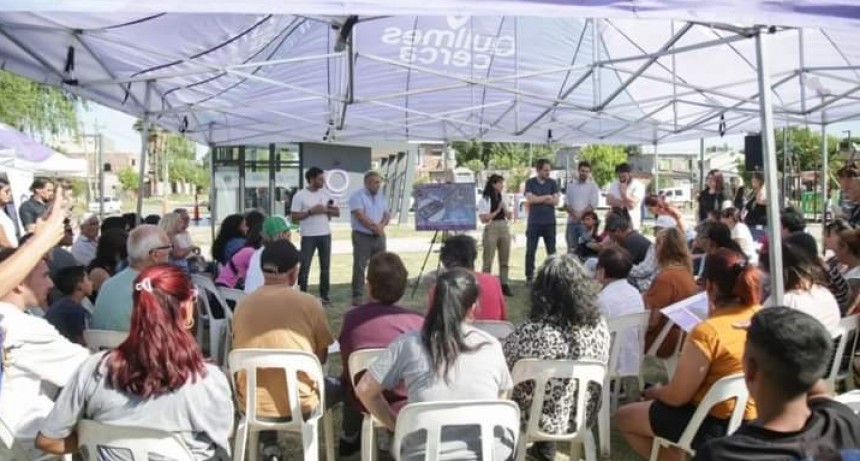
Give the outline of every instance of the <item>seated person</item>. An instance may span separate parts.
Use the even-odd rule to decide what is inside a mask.
[[[316,297],[295,289],[298,276],[300,253],[288,240],[279,240],[266,245],[261,256],[261,265],[265,284],[252,293],[245,295],[236,306],[233,317],[233,349],[257,348],[301,351],[315,354],[323,365],[327,361],[328,348],[333,341],[323,307]],[[281,370],[260,370],[257,379],[257,415],[266,418],[281,418],[292,417],[287,397],[286,378]],[[326,380],[326,389],[317,389],[313,380],[300,378],[299,391],[301,411],[307,415],[319,410],[319,392],[325,392],[326,405],[331,406],[340,401],[340,380]],[[282,456],[275,432],[267,432],[261,434],[264,458],[269,459],[273,456]],[[244,410],[246,387],[244,372],[237,375],[236,399],[240,410]]]
[[[0,398],[0,413],[4,422],[17,440],[25,440],[20,446],[31,447],[43,419],[51,410],[56,393],[67,384],[78,368],[89,356],[89,350],[69,341],[44,319],[25,313],[28,307],[46,305],[47,293],[53,285],[45,262],[41,261],[33,268],[22,282],[0,299],[0,329],[5,332],[3,356],[4,373]],[[0,263],[12,257],[16,251],[26,251],[26,244],[16,249],[0,249]],[[33,450],[30,459],[35,459],[40,456]]]
[[[142,225],[137,227],[129,233],[127,243],[129,266],[116,274],[102,284],[94,308],[90,328],[114,331],[128,331],[132,312],[132,300],[134,288],[134,279],[145,269],[154,265],[167,263],[172,246],[166,234],[157,227],[152,225]]]
[[[734,208],[725,208],[720,213],[720,221],[731,229],[731,238],[739,245],[751,264],[758,264],[758,245],[755,241],[749,228],[742,220],[740,216],[740,211]]]
[[[273,215],[265,218],[262,228],[262,239],[261,246],[254,251],[249,261],[244,282],[244,293],[251,293],[264,284],[264,278],[260,263],[262,253],[266,245],[276,241],[283,240],[290,241],[292,231],[299,228],[283,216],[279,215]]]
[[[539,270],[531,288],[531,311],[528,319],[506,338],[503,348],[508,367],[512,369],[518,360],[530,358],[549,360],[592,360],[607,364],[609,359],[610,336],[606,322],[602,317],[598,305],[598,285],[592,281],[576,258],[571,255],[556,256],[548,258]],[[576,411],[576,383],[569,380],[551,380],[546,390],[547,397],[545,401],[541,421],[541,427],[545,432],[562,434],[576,430],[575,421]],[[515,386],[512,399],[519,404],[522,423],[528,422],[534,391],[534,382],[526,382]],[[586,414],[588,428],[596,423],[601,391],[600,386],[591,383],[588,390]],[[555,456],[554,443],[537,442],[531,447],[530,456],[539,460],[553,460]]]
[[[245,284],[252,258],[257,250],[263,246],[264,234],[263,230],[265,217],[261,212],[253,211],[245,215],[244,225],[247,230],[245,233],[246,239],[245,246],[235,251],[233,255],[221,269],[215,281],[216,285],[242,290],[244,290]]]
[[[476,312],[479,291],[474,272],[463,268],[455,268],[444,272],[437,278],[433,300],[421,332],[405,333],[392,343],[370,367],[358,384],[356,392],[364,406],[390,431],[395,430],[396,414],[382,393],[386,390],[392,390],[404,381],[409,403],[460,400],[483,400],[504,398],[513,385],[499,342],[489,334],[469,325]],[[479,430],[468,427],[448,426],[442,430],[440,452],[448,459],[481,459],[480,452],[481,443]],[[417,433],[408,435],[402,443],[401,459],[423,459],[423,451],[426,435]],[[509,459],[513,453],[512,434],[497,436],[495,453],[498,459]]]
[[[760,274],[754,266],[747,264],[744,254],[726,249],[722,249],[708,256],[703,277],[710,306],[709,317],[695,327],[688,335],[674,374],[667,385],[648,388],[643,394],[646,401],[628,404],[618,409],[615,419],[619,430],[633,450],[647,458],[651,451],[654,437],[658,436],[671,441],[677,441],[688,424],[697,407],[713,384],[723,377],[742,372],[742,358],[747,332],[738,326],[747,323],[760,308]],[[693,441],[692,448],[696,449],[709,440],[725,436],[729,417],[735,405],[734,401],[725,401],[711,408]],[[662,448],[661,457],[668,459],[682,459],[678,448]],[[749,421],[756,419],[755,403],[750,399],[745,409],[744,420]]]
[[[86,346],[83,335],[91,316],[90,312],[83,307],[82,302],[93,292],[93,285],[88,276],[84,266],[74,266],[60,270],[57,274],[55,285],[59,290],[63,297],[54,303],[49,309],[45,316],[45,320],[52,324],[60,333],[70,341]]]
[[[596,279],[602,286],[598,299],[598,306],[604,317],[608,320],[615,317],[642,312],[646,309],[642,296],[638,290],[628,282],[629,273],[633,266],[631,257],[623,248],[613,247],[602,250],[598,257]],[[612,371],[619,377],[634,376],[639,377],[643,350],[644,339],[639,332],[629,330],[622,333],[617,339],[621,343],[619,347],[617,369]]]
[[[633,259],[634,267],[631,271],[631,280],[642,292],[648,288],[656,272],[656,266],[652,242],[631,227],[630,220],[618,214],[611,214],[607,218],[605,227],[613,242],[625,249]],[[609,246],[608,242],[603,245],[604,249]]]
[[[692,271],[691,257],[684,236],[678,229],[668,228],[658,232],[655,244],[658,272],[652,284],[643,296],[646,307],[652,312],[645,338],[645,351],[650,350],[653,344],[668,321],[667,317],[660,312],[660,310],[696,294],[698,290]],[[657,357],[666,358],[671,357],[675,352],[681,337],[681,330],[678,326],[674,326],[665,337],[656,353]]]
[[[175,433],[194,455],[195,460],[216,459],[216,451],[229,453],[229,437],[232,431],[234,411],[229,384],[217,365],[207,364],[190,331],[194,324],[194,287],[189,277],[179,268],[162,264],[146,268],[134,280],[134,305],[128,338],[114,350],[97,353],[86,360],[62,390],[52,411],[45,419],[35,445],[46,452],[56,454],[77,452],[76,425],[82,418],[109,425],[151,428]]]
[[[827,263],[821,255],[818,249],[818,244],[813,236],[804,232],[799,232],[791,235],[783,240],[786,244],[794,245],[798,250],[803,252],[810,260],[815,261],[821,264],[821,269],[825,275],[828,290],[832,293],[839,306],[840,312],[843,316],[849,310],[851,302],[850,297],[850,288],[847,281],[838,268]],[[825,240],[828,238],[825,230]]]
[[[743,366],[751,399],[755,400],[760,417],[753,423],[742,426],[732,435],[709,442],[698,450],[694,460],[747,461],[773,461],[809,459],[839,459],[839,450],[860,448],[860,418],[848,407],[813,391],[813,386],[826,374],[828,362],[820,359],[832,354],[830,334],[815,318],[796,310],[783,307],[773,307],[759,312],[753,317],[747,332]]]
[[[399,256],[393,253],[383,252],[372,257],[369,262],[367,273],[367,284],[370,302],[347,311],[343,319],[339,341],[343,367],[341,382],[346,403],[343,408],[342,433],[339,452],[339,456],[348,456],[360,449],[360,433],[363,409],[355,395],[351,379],[352,371],[348,368],[349,358],[352,352],[364,349],[385,348],[401,334],[420,330],[424,322],[424,318],[420,313],[395,305],[402,297],[408,284],[408,272]],[[401,386],[386,395],[386,399],[396,411],[406,403],[406,390]]]
[[[589,258],[596,257],[600,250],[601,237],[598,231],[600,223],[598,216],[594,211],[585,211],[582,216],[582,223],[586,231],[580,238],[575,251],[576,255],[580,257],[583,262]]]
[[[448,237],[442,244],[440,252],[440,261],[445,270],[457,268],[463,268],[473,272],[480,288],[478,306],[475,312],[474,320],[507,320],[505,300],[499,279],[491,274],[475,271],[474,264],[477,257],[477,241],[471,236],[462,234]],[[428,292],[428,305],[433,303],[432,297],[435,290],[432,286]]]

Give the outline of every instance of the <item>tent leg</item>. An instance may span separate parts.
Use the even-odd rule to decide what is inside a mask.
[[[776,242],[781,242],[780,211],[778,207],[779,201],[779,193],[773,122],[772,97],[772,89],[766,36],[767,30],[760,30],[755,34],[760,110],[762,147],[764,155],[764,162],[765,183],[767,198],[767,207],[770,267],[772,268],[770,276],[771,286],[770,293],[776,305],[783,305],[784,283],[782,271],[782,246]]]
[[[214,123],[209,123],[209,134],[208,138],[209,142],[209,165],[208,165],[210,177],[209,200],[209,207],[210,223],[211,237],[213,242],[215,241],[216,233],[215,223],[216,217],[215,211],[217,208],[215,188],[215,176],[214,165],[215,147],[212,141]]]
[[[827,224],[827,208],[829,188],[829,172],[828,143],[826,130],[827,126],[825,112],[822,112],[821,139],[822,173],[822,199],[821,203],[822,221],[822,229],[826,228]]]
[[[149,142],[150,118],[149,112],[153,82],[150,79],[146,84],[144,103],[144,112],[141,135],[141,151],[139,167],[139,180],[138,193],[136,207],[136,211],[138,219],[142,219],[143,198],[145,187],[145,182],[146,166]]]

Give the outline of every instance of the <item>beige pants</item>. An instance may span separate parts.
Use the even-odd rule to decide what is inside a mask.
[[[511,247],[511,235],[509,226],[507,222],[503,220],[494,220],[486,225],[483,232],[483,266],[482,271],[485,273],[492,273],[493,262],[497,249],[499,254],[499,260],[500,280],[502,284],[508,284],[510,251]]]

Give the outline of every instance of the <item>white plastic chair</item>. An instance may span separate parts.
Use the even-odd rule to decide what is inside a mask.
[[[369,413],[365,413],[362,423],[361,436],[361,457],[362,461],[371,461],[376,457],[375,432],[375,428],[380,427],[385,427],[380,422]],[[368,369],[369,367],[385,349],[365,349],[350,353],[348,360],[348,367],[353,387],[357,386],[358,380],[358,375]]]
[[[607,323],[611,338],[610,353],[605,383],[602,387],[602,403],[599,414],[598,427],[600,450],[601,456],[610,457],[610,414],[617,408],[622,378],[627,377],[616,373],[622,342],[618,339],[631,329],[635,329],[638,334],[639,351],[641,352],[643,342],[650,318],[651,312],[647,310],[641,312],[608,318]],[[611,386],[612,380],[616,380],[615,388]]]
[[[237,373],[241,371],[245,372],[245,403],[236,433],[233,460],[244,461],[246,448],[250,445],[249,460],[257,461],[258,436],[260,431],[281,431],[302,434],[304,460],[318,461],[318,419],[323,418],[326,456],[327,461],[334,461],[334,433],[331,415],[325,411],[325,379],[320,362],[315,355],[300,351],[265,349],[237,349],[230,352],[228,359],[229,369],[233,390],[237,389],[236,382]],[[292,417],[290,421],[276,422],[259,418],[257,414],[257,398],[256,394],[258,369],[282,369],[286,377],[287,399]],[[299,372],[313,380],[319,392],[319,408],[305,421],[303,416],[298,389]]]
[[[686,336],[682,330],[678,340],[678,342],[671,356],[667,358],[658,357],[657,352],[672,328],[676,325],[673,321],[668,320],[649,349],[646,354],[654,357],[661,361],[670,379],[674,375],[683,345]]]
[[[846,355],[852,360],[858,338],[858,327],[860,327],[860,314],[856,314],[841,319],[839,323],[839,328],[838,332],[833,339],[838,340],[834,353],[830,369],[824,378],[830,392],[835,392],[837,382],[846,381],[846,386],[848,390],[853,389],[853,368],[849,359],[849,365],[846,370],[840,370],[841,366]]]
[[[426,431],[425,461],[436,461],[440,459],[441,432],[443,427],[448,426],[474,425],[480,427],[481,453],[481,461],[492,461],[499,458],[494,456],[495,438],[494,429],[498,426],[509,430],[516,447],[519,430],[519,409],[514,402],[506,400],[482,400],[480,401],[458,401],[414,403],[406,405],[398,414],[392,451],[393,458],[397,461],[402,459],[401,448],[403,440],[407,435],[420,431]]]
[[[209,332],[209,357],[217,360],[219,364],[223,364],[230,348],[232,321],[232,312],[220,290],[208,276],[197,274],[191,274],[192,280],[199,293],[198,300],[198,318],[200,325],[197,330],[197,339],[199,344],[203,344],[203,327],[208,326]],[[210,297],[206,294],[211,294],[212,298],[216,300],[224,313],[224,318],[215,318],[212,313],[212,308],[210,304]]]
[[[839,395],[834,397],[834,400],[844,404],[850,408],[856,414],[860,414],[860,390],[853,390]]]
[[[171,433],[147,428],[110,425],[103,424],[90,420],[80,420],[77,425],[78,442],[86,461],[99,461],[98,451],[99,447],[129,450],[133,461],[148,461],[151,454],[157,454],[176,461],[194,461],[195,457],[180,438],[176,435]]]
[[[712,408],[719,403],[729,400],[735,400],[735,405],[730,417],[726,436],[731,434],[738,429],[742,422],[749,395],[742,372],[722,378],[713,384],[700,403],[677,442],[673,442],[660,437],[655,437],[652,446],[650,461],[657,461],[660,449],[666,447],[677,447],[689,453],[691,457],[695,456],[695,451],[692,447],[693,441],[702,423]]]
[[[95,353],[101,351],[115,348],[123,342],[128,337],[128,332],[124,332],[105,330],[97,330],[89,329],[84,331],[83,336],[89,350]]]
[[[222,286],[218,286],[217,288],[222,298],[226,301],[233,301],[236,305],[246,294],[244,291],[226,287]]]
[[[13,432],[0,415],[0,460],[7,461],[46,461],[59,459],[63,461],[72,461],[72,455],[70,454],[60,456],[56,455],[47,454],[34,459],[32,458],[32,454],[28,454],[26,450],[22,448],[20,443],[15,440]],[[32,440],[27,442],[32,444]]]
[[[472,323],[472,326],[488,333],[499,340],[503,340],[515,330],[515,326],[511,322],[499,320],[477,320]]]
[[[521,359],[515,364],[511,373],[514,386],[527,381],[535,381],[534,390],[525,431],[520,437],[516,459],[520,461],[525,460],[527,443],[540,441],[553,442],[566,442],[571,444],[571,460],[579,460],[579,448],[584,447],[586,461],[595,461],[597,457],[593,435],[590,429],[586,427],[588,394],[587,388],[593,382],[603,387],[606,379],[607,369],[603,363],[590,361]],[[565,379],[574,381],[576,388],[576,412],[573,416],[574,432],[562,434],[548,433],[540,428],[540,419],[550,379]]]

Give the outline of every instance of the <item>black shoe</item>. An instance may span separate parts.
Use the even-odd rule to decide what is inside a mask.
[[[356,436],[354,442],[350,442],[340,437],[339,443],[338,452],[339,457],[348,457],[360,451],[361,447],[361,436]]]
[[[324,307],[328,307],[331,306],[331,302],[330,299],[326,298],[320,298],[321,302],[321,303]]]
[[[527,451],[528,458],[538,461],[554,461],[556,452],[555,444],[551,442],[535,442]]]
[[[504,296],[509,297],[510,297],[514,296],[508,284],[502,284],[501,287],[502,292]]]

